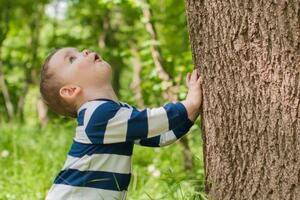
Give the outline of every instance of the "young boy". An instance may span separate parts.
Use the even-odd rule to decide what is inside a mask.
[[[62,115],[77,118],[77,126],[73,142],[62,170],[56,177],[52,186],[47,195],[46,200],[125,200],[131,176],[131,157],[134,144],[153,147],[164,146],[174,142],[187,133],[198,116],[202,101],[201,81],[196,70],[186,76],[186,82],[189,89],[185,100],[174,103],[170,102],[161,107],[139,110],[124,102],[119,101],[111,85],[112,70],[110,65],[94,52],[84,51],[80,52],[74,48],[62,48],[49,55],[45,61],[41,73],[40,91],[44,101],[52,110]]]

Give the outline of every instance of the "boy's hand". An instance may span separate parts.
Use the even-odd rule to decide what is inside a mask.
[[[198,69],[194,69],[192,73],[188,73],[186,77],[186,84],[189,89],[185,100],[181,102],[185,105],[185,106],[187,110],[189,119],[190,119],[193,121],[195,121],[199,114],[202,106],[202,79],[198,72],[199,72]]]
[[[202,79],[199,73],[198,69],[194,69],[192,73],[188,73],[186,79],[187,87],[189,88],[187,96],[186,95],[186,100],[189,101],[190,104],[196,108],[200,109],[200,108],[202,104]]]

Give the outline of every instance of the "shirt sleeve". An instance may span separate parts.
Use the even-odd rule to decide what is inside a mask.
[[[188,118],[187,119],[183,124],[182,124],[174,129],[157,136],[150,138],[143,139],[139,140],[135,140],[134,143],[142,146],[153,147],[161,147],[169,145],[180,139],[182,137],[189,132],[190,129],[194,124],[195,123]]]
[[[146,108],[142,110],[138,110],[134,108],[130,108],[129,106],[122,106],[116,102],[108,101],[97,107],[92,114],[85,129],[85,132],[91,143],[100,144],[117,143],[144,139],[154,137],[165,133],[183,124],[188,118],[187,111],[184,105],[180,102],[172,103],[173,102],[168,103],[163,106],[154,108]]]

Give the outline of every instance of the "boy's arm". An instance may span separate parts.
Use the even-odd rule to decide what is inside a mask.
[[[155,147],[161,147],[166,146],[173,143],[178,140],[182,137],[187,133],[188,133],[191,127],[193,126],[194,122],[188,119],[182,124],[174,129],[155,137],[145,139],[137,140],[134,141],[136,145],[137,144],[142,146]]]
[[[138,140],[135,141],[136,144],[139,144],[143,146],[147,146],[154,147],[165,146],[174,142],[180,138],[188,132],[190,128],[191,127],[198,116],[201,108],[202,100],[202,79],[199,75],[199,70],[198,69],[194,69],[192,73],[188,73],[186,77],[186,85],[188,86],[189,90],[187,95],[186,100],[185,100],[181,102],[187,109],[188,114],[189,118],[181,125],[169,131],[158,136],[157,136],[150,138]]]
[[[140,111],[136,109],[132,109],[125,107],[123,107],[119,104],[113,101],[108,101],[98,106],[90,116],[84,132],[86,135],[89,143],[99,144],[116,143],[138,140],[154,137],[162,134],[174,129],[182,124],[189,118],[187,110],[192,108],[186,108],[185,104],[180,102],[172,103],[168,103],[163,106],[155,108],[146,108]]]

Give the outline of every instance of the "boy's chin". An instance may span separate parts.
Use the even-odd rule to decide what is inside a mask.
[[[111,68],[111,66],[109,65],[110,64],[105,61],[102,61],[98,63],[98,66],[101,68],[106,67],[107,68]]]

